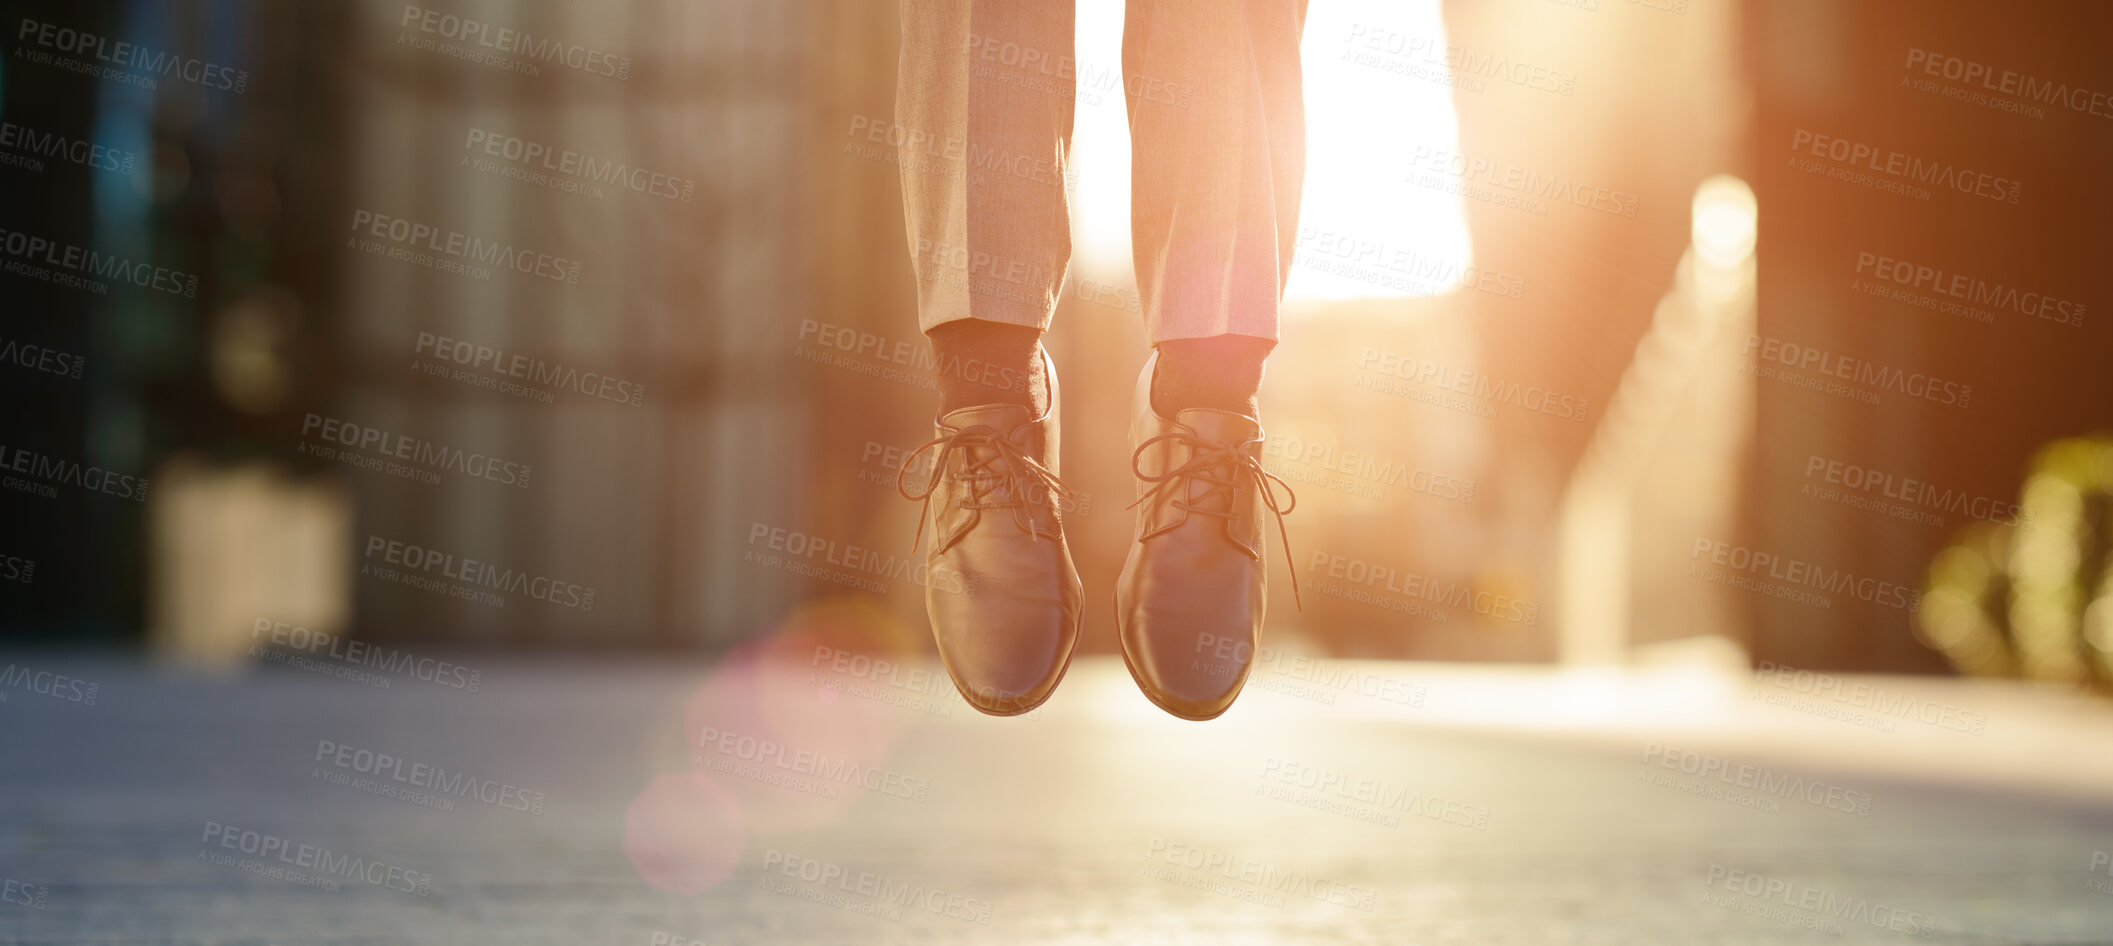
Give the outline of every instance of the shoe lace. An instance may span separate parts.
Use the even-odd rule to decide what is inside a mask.
[[[1245,476],[1252,482],[1263,503],[1276,519],[1298,610],[1303,611],[1294,563],[1283,518],[1296,508],[1296,495],[1287,482],[1264,468],[1259,459],[1233,445],[1229,445],[1181,431],[1174,431],[1145,439],[1132,457],[1133,473],[1142,481],[1155,484],[1128,507],[1144,504],[1170,485],[1178,494],[1171,504],[1189,513],[1231,519],[1239,478]],[[1152,475],[1137,465],[1152,445],[1164,441],[1189,447],[1189,460],[1171,469]],[[1178,493],[1188,481],[1208,484],[1208,489],[1182,499]],[[1289,504],[1280,505],[1273,487],[1282,487]],[[1202,505],[1223,496],[1223,508]]]
[[[1066,501],[1075,495],[1055,474],[1027,453],[1022,445],[986,426],[976,425],[934,438],[911,451],[898,470],[897,489],[902,498],[923,503],[912,551],[918,547],[928,518],[931,498],[944,478],[950,477],[966,486],[969,493],[960,506],[978,510],[1022,507],[1037,483],[1046,491]],[[904,478],[920,455],[936,448],[932,472],[922,492],[914,493],[904,487]],[[957,450],[966,451],[963,469],[958,473],[948,473],[949,457]],[[1026,528],[1033,540],[1041,538],[1036,529]]]

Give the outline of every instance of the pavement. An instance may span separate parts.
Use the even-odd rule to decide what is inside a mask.
[[[933,663],[824,628],[784,632],[713,661],[505,657],[312,642],[278,649],[236,673],[200,673],[113,654],[0,652],[0,943],[433,944],[1308,943],[2113,943],[2113,711],[2084,697],[1987,682],[1722,672],[1696,667],[1590,673],[1265,656],[1239,705],[1212,724],[1182,723],[1151,708],[1115,658],[1082,658],[1051,703],[1025,719],[985,719],[961,704]]]

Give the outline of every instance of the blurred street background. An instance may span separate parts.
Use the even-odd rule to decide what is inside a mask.
[[[977,718],[936,669],[899,470],[931,428],[935,384],[903,233],[894,0],[0,3],[0,811],[0,942],[1632,942],[2113,943],[2113,336],[2103,319],[2113,288],[2113,9],[2081,0],[2022,5],[1794,0],[1312,0],[1303,42],[1310,164],[1283,333],[1262,391],[1266,462],[1299,496],[1271,577],[1301,582],[1303,609],[1278,592],[1249,693],[1217,724],[1161,719],[1120,670],[1106,599],[1129,542],[1128,397],[1145,349],[1130,255],[1121,1],[1078,0],[1076,50],[1055,64],[999,51],[975,68],[1076,100],[1073,260],[1047,347],[1063,372],[1068,534],[1089,598],[1080,666],[1044,709],[1015,722]],[[990,172],[974,156],[936,153],[924,173]]]

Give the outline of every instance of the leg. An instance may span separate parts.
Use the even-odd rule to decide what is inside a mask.
[[[1048,698],[1067,668],[1080,632],[1082,589],[1061,530],[1057,384],[1039,340],[1054,310],[1070,251],[1068,194],[1064,186],[1073,116],[1073,14],[1069,0],[901,0],[902,44],[897,103],[898,148],[909,242],[919,290],[920,325],[934,344],[942,403],[933,438],[901,466],[907,472],[929,451],[933,468],[920,489],[897,481],[904,496],[924,502],[919,536],[928,534],[926,603],[939,653],[958,691],[980,711],[998,716],[1026,713]]]
[[[942,388],[942,410],[1006,401],[1039,409],[1046,394],[1039,389],[1039,334],[1049,326],[1070,254],[1069,196],[1065,184],[1074,110],[1073,9],[1066,0],[901,0],[902,41],[897,94],[898,151],[908,237],[919,291],[920,327],[934,342]]]
[[[1282,516],[1294,503],[1274,492],[1285,485],[1261,464],[1262,429],[1255,400],[1264,358],[1277,340],[1279,307],[1292,259],[1304,165],[1304,135],[1299,50],[1305,0],[1128,0],[1124,56],[1133,145],[1133,243],[1149,341],[1154,345],[1134,396],[1132,467],[1140,477],[1136,535],[1116,587],[1117,634],[1128,668],[1148,698],[1177,717],[1212,719],[1230,708],[1250,673],[1267,607],[1264,517],[1274,514],[1283,540]]]
[[[1123,53],[1133,147],[1133,244],[1149,343],[1237,334],[1274,342],[1278,333],[1278,308],[1292,260],[1304,167],[1304,123],[1299,48],[1307,0],[1128,0]]]

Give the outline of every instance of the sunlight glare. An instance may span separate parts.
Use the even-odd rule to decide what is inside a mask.
[[[1472,261],[1463,200],[1458,195],[1417,186],[1408,180],[1414,153],[1458,153],[1458,125],[1444,58],[1447,41],[1439,0],[1313,0],[1302,45],[1308,142],[1299,249],[1286,299],[1293,301],[1426,296],[1450,292]],[[1120,75],[1123,0],[1077,0],[1078,101],[1072,155],[1074,179],[1074,277],[1131,286],[1129,191],[1130,147]]]

